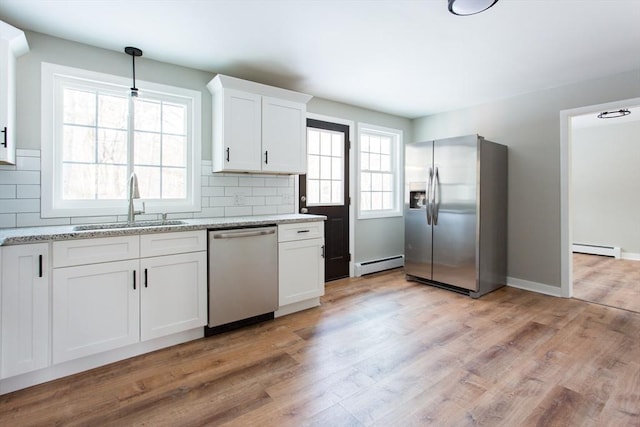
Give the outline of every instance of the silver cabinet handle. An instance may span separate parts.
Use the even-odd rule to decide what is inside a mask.
[[[276,229],[268,229],[270,230],[265,230],[238,232],[230,232],[214,233],[213,236],[214,239],[224,239],[239,238],[260,236],[274,234]]]

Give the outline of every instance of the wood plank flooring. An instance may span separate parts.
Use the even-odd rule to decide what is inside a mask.
[[[401,269],[379,274],[329,283],[322,306],[244,329],[183,344],[0,397],[0,426],[48,425],[111,426],[419,426],[640,426],[640,314],[576,300],[551,297],[506,287],[476,300],[437,288],[406,281]]]
[[[574,297],[586,301],[624,309],[640,313],[640,261],[616,259],[611,257],[573,253],[573,285]]]

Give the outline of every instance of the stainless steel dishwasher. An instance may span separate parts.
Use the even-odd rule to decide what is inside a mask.
[[[278,307],[278,269],[277,226],[267,226],[265,227],[218,230],[209,230],[209,303],[207,335],[225,331],[239,326],[273,318],[273,313]]]

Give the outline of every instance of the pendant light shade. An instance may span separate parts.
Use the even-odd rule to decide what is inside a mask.
[[[138,89],[136,88],[135,77],[135,58],[142,56],[143,52],[139,49],[134,47],[129,46],[124,48],[125,54],[131,55],[132,59],[132,68],[133,84],[131,88],[131,94],[130,92],[131,97],[138,97]]]
[[[448,8],[450,12],[456,15],[464,16],[473,15],[481,12],[488,9],[494,5],[499,0],[448,0]]]

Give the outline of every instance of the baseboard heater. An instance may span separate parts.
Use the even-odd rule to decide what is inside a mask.
[[[587,254],[600,255],[612,257],[619,259],[621,258],[621,247],[605,246],[596,245],[578,244],[572,244],[572,252],[582,253]]]
[[[355,276],[358,277],[364,275],[404,266],[404,255],[398,255],[390,257],[387,258],[379,259],[356,263],[355,268]]]

